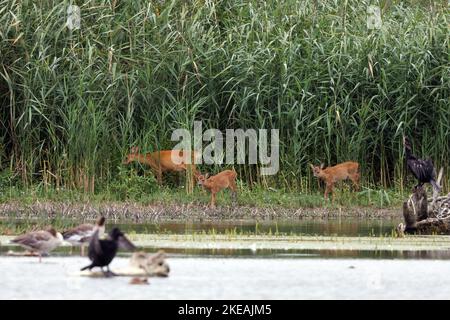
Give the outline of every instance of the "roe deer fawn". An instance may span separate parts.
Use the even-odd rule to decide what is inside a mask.
[[[209,177],[208,178],[208,174],[204,175],[199,174],[197,177],[198,184],[203,186],[206,189],[211,192],[211,201],[210,205],[212,209],[216,207],[216,194],[220,191],[227,188],[231,190],[232,194],[232,198],[233,206],[236,202],[237,198],[237,191],[236,180],[237,174],[234,169],[232,170],[225,170],[213,176]]]
[[[331,167],[328,167],[324,169],[324,165],[318,166],[313,166],[311,163],[310,165],[313,171],[313,175],[321,179],[326,183],[326,187],[324,195],[325,199],[328,199],[328,193],[331,192],[332,194],[332,199],[334,202],[334,184],[339,181],[349,179],[352,181],[356,189],[359,190],[359,181],[360,177],[359,168],[359,163],[357,162],[348,161]]]

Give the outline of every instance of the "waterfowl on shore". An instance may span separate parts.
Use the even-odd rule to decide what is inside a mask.
[[[433,187],[434,193],[439,195],[441,188],[436,181],[436,171],[433,163],[431,159],[425,159],[427,160],[417,158],[416,156],[412,154],[412,149],[411,144],[408,138],[404,136],[403,138],[403,142],[405,149],[406,159],[408,168],[412,172],[414,176],[418,181],[418,183],[415,188],[421,187],[425,183],[430,183]]]
[[[11,242],[19,245],[30,251],[39,253],[39,262],[41,262],[41,258],[42,254],[47,254],[58,246],[62,244],[63,240],[63,235],[52,228],[46,229],[48,230],[33,231],[17,237],[11,241]]]
[[[81,255],[84,256],[84,249],[85,245],[88,245],[95,231],[98,230],[99,232],[99,238],[102,238],[105,232],[105,217],[101,216],[97,221],[96,224],[82,224],[78,226],[68,230],[62,233],[64,240],[70,243],[74,246],[81,246]]]
[[[134,251],[135,247],[125,236],[118,228],[114,228],[109,234],[107,239],[103,240],[99,239],[99,229],[95,230],[95,231],[89,244],[88,253],[88,257],[93,262],[89,265],[82,268],[81,271],[86,270],[86,269],[90,270],[95,267],[100,267],[102,271],[105,276],[111,276],[116,275],[109,270],[109,265],[115,257],[119,247],[125,249]],[[106,273],[103,269],[103,266],[107,268]]]

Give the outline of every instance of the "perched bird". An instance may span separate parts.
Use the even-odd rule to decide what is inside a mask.
[[[436,171],[433,164],[431,159],[422,160],[424,159],[418,159],[412,152],[411,144],[408,138],[404,136],[403,140],[406,156],[407,165],[410,171],[411,171],[418,181],[418,183],[415,188],[423,186],[424,183],[430,183],[433,187],[434,192],[438,194],[440,192],[441,188],[436,181]]]
[[[52,228],[46,229],[48,230],[33,231],[23,235],[21,235],[10,241],[13,243],[18,244],[28,250],[34,252],[38,252],[39,256],[39,262],[41,262],[41,258],[42,254],[47,254],[58,246],[63,243],[63,237],[61,233],[57,232]]]
[[[101,216],[97,221],[96,224],[82,224],[78,226],[68,230],[62,233],[64,240],[70,243],[75,246],[81,246],[81,255],[84,256],[84,246],[89,244],[93,234],[97,230],[99,230],[99,238],[102,238],[105,232],[105,217]]]
[[[107,239],[99,239],[99,230],[95,231],[89,244],[88,253],[88,257],[93,262],[89,265],[81,269],[81,271],[88,269],[90,270],[95,267],[100,267],[105,276],[112,276],[116,275],[109,270],[109,265],[115,257],[119,247],[128,250],[134,250],[135,247],[125,236],[118,228],[114,228],[109,234]],[[107,268],[106,273],[103,269],[103,266]]]

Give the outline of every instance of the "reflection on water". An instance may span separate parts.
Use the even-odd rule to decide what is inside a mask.
[[[382,236],[391,235],[393,230],[399,221],[390,219],[366,219],[345,218],[341,219],[298,219],[294,220],[262,221],[237,220],[229,221],[225,220],[213,221],[183,221],[153,222],[136,224],[130,223],[112,223],[111,220],[107,222],[107,228],[110,229],[114,226],[117,226],[126,232],[130,232],[142,234],[176,234],[211,233],[224,234],[228,233],[239,234],[269,234],[292,235],[355,236]],[[18,220],[0,220],[0,227],[3,229],[20,230],[25,228],[38,227],[37,222]],[[71,227],[81,222],[59,220],[58,224],[62,229]],[[42,227],[52,222],[51,221],[42,222]]]
[[[382,236],[391,236],[398,221],[391,219],[346,219],[307,219],[257,222],[244,220],[240,221],[190,221],[186,222],[178,221],[145,223],[141,224],[115,224],[111,223],[107,224],[107,229],[117,226],[127,233],[142,234],[178,234],[182,235],[201,234],[219,234],[250,235],[261,234],[268,235],[343,236],[347,237]],[[269,249],[259,248],[254,250],[250,249],[222,248],[166,248],[165,251],[170,254],[179,257],[197,256],[255,258],[267,258],[300,259],[304,258],[319,259],[334,259],[338,258],[351,259],[431,259],[450,260],[450,250],[420,250],[416,251],[394,250],[354,250],[332,249]],[[0,227],[7,227],[17,230],[29,228],[31,223],[19,220],[11,221],[0,220]],[[50,254],[54,256],[80,255],[80,247],[61,247]],[[21,250],[4,243],[0,245],[0,255],[4,255],[10,250]],[[81,222],[67,221],[58,221],[66,229]],[[154,247],[150,246],[143,249],[150,252],[156,251]]]
[[[216,221],[212,222],[206,221],[200,221],[179,222],[181,221],[143,224],[115,224],[127,232],[134,232],[142,234],[162,233],[177,234],[210,233],[224,234],[228,233],[239,234],[274,234],[297,235],[347,236],[382,236],[391,235],[393,230],[399,221],[390,220],[336,219],[306,219],[300,220],[264,221],[259,222],[242,220],[243,221]]]
[[[258,250],[245,249],[201,248],[203,249],[193,248],[186,249],[184,248],[165,248],[164,250],[169,256],[178,258],[199,257],[224,258],[228,257],[241,258],[283,259],[300,259],[304,258],[313,259],[423,259],[428,260],[432,259],[439,260],[450,260],[450,250],[353,250],[331,249],[262,249],[258,248]],[[81,252],[79,247],[60,247],[51,252],[50,256],[55,257],[79,256]],[[0,256],[5,256],[9,250],[20,251],[17,246],[11,246],[2,244],[0,247]],[[144,247],[139,249],[153,254],[157,249],[150,247]],[[119,252],[118,256],[129,256],[129,253]]]
[[[430,250],[410,251],[388,250],[381,250],[377,251],[371,250],[318,250],[314,249],[290,250],[259,249],[255,251],[247,249],[176,249],[164,249],[167,253],[175,255],[179,257],[204,256],[224,257],[259,258],[267,258],[300,259],[298,258],[319,259],[382,259],[429,259],[450,260],[450,250]]]

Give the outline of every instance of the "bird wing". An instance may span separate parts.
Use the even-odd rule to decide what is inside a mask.
[[[63,235],[64,239],[68,239],[68,238],[81,236],[82,237],[89,234],[89,236],[92,232],[94,228],[94,225],[90,224],[83,224],[68,230],[63,233]]]
[[[134,244],[126,237],[124,236],[120,236],[118,242],[118,246],[120,249],[127,250],[135,250],[136,248]]]
[[[433,162],[431,158],[427,159],[426,162],[427,162],[430,169],[429,168],[430,172],[430,175],[431,179],[436,180],[436,170],[434,166]]]
[[[91,241],[92,237],[92,233],[86,235],[84,236],[78,238],[80,239],[77,239],[77,242],[82,243],[87,243]]]
[[[98,228],[93,234],[89,244],[88,251],[88,255],[91,260],[94,260],[95,257],[103,254],[103,250],[99,239],[99,233]]]
[[[428,180],[434,176],[434,168],[433,164],[431,160],[426,160],[419,159],[415,160],[408,160],[408,166],[416,178],[420,181],[426,181]]]
[[[48,241],[53,237],[49,232],[45,231],[33,231],[35,232],[30,232],[26,234],[19,236],[12,240],[13,243],[15,243],[32,248],[34,248],[38,247],[40,243]]]

